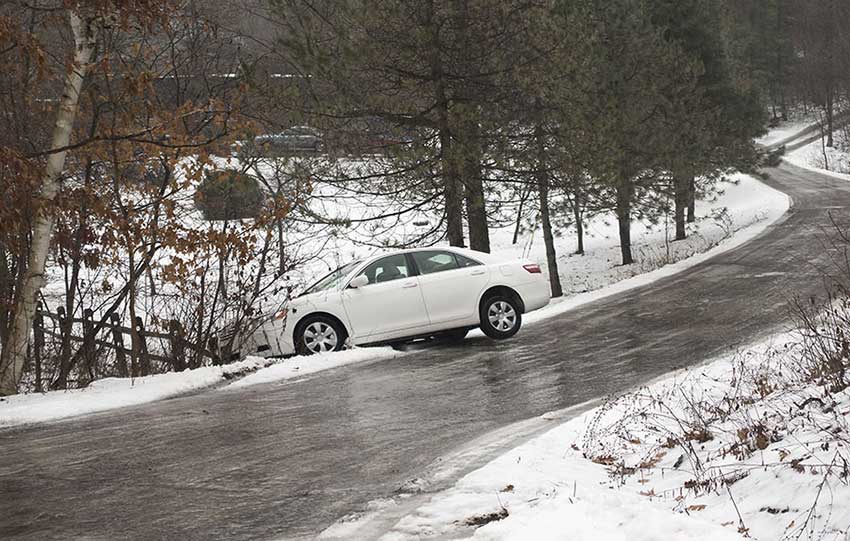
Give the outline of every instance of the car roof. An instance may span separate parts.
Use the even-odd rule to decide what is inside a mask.
[[[400,254],[411,253],[425,251],[445,251],[457,253],[485,263],[493,263],[500,259],[491,254],[460,247],[448,246],[429,246],[425,247],[408,248],[395,250],[387,250],[378,252],[367,258],[362,259],[364,262],[369,261],[373,261],[382,257]]]

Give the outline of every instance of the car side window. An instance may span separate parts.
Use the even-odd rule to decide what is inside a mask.
[[[440,251],[421,251],[419,252],[413,252],[412,255],[421,274],[423,275],[456,269],[477,264],[477,263],[470,259],[450,252]]]
[[[367,266],[361,274],[365,274],[369,280],[369,284],[381,283],[408,277],[411,273],[408,267],[407,260],[404,254],[398,254],[380,259]]]
[[[458,254],[454,254],[459,266],[463,268],[469,267],[478,266],[482,265],[482,263],[462,255]]]

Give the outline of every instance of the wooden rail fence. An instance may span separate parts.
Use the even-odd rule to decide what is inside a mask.
[[[63,307],[58,307],[54,313],[43,309],[40,303],[34,321],[34,335],[32,351],[37,386],[40,390],[46,350],[46,339],[50,337],[58,340],[60,355],[74,355],[93,381],[98,358],[106,349],[114,352],[115,365],[119,376],[142,376],[151,374],[153,362],[164,363],[176,372],[204,365],[207,358],[217,365],[230,358],[230,353],[221,350],[218,337],[213,336],[203,345],[188,340],[182,325],[178,320],[168,320],[166,332],[146,329],[142,319],[137,315],[131,327],[124,324],[118,314],[112,313],[107,322],[97,327],[92,309],[84,309],[82,318],[68,318]],[[159,341],[159,347],[150,347],[150,340]],[[52,320],[55,325],[45,325],[45,320]]]

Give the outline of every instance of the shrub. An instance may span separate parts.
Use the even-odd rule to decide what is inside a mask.
[[[222,170],[208,173],[196,192],[194,197],[195,205],[203,213],[205,220],[228,220],[250,218],[255,218],[259,215],[262,205],[264,196],[256,180],[248,174],[231,170]]]

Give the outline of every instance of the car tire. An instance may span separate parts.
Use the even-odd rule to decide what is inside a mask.
[[[446,342],[451,343],[457,343],[462,342],[468,333],[470,329],[463,328],[461,329],[454,329],[442,332],[437,335],[437,338]]]
[[[486,298],[482,301],[479,309],[480,327],[484,334],[495,339],[506,339],[515,335],[521,327],[522,317],[520,306],[516,299],[505,295],[497,294]]]
[[[309,316],[299,323],[295,333],[295,341],[296,353],[300,355],[309,355],[342,350],[346,345],[347,334],[342,325],[334,319],[324,316],[319,315],[315,316]]]

